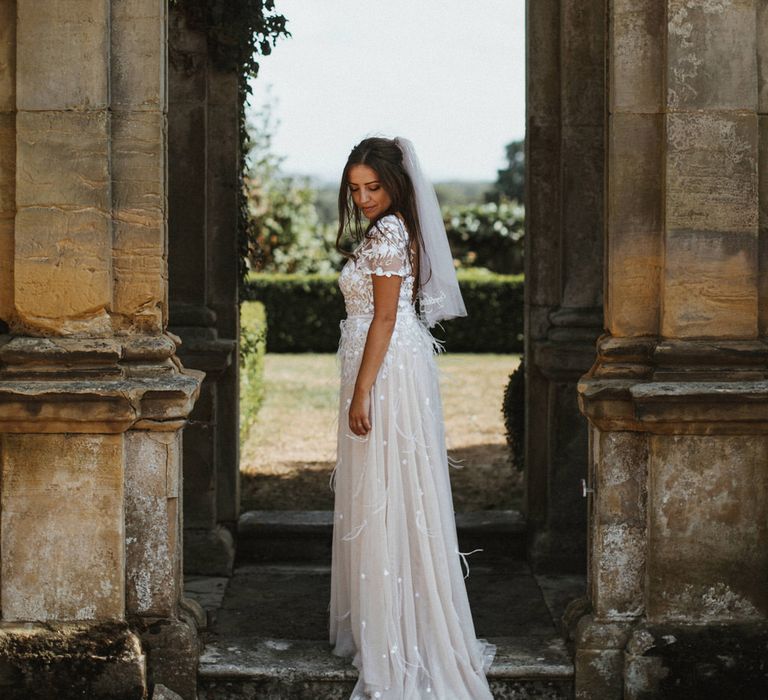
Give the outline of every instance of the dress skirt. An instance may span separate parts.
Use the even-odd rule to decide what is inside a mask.
[[[348,424],[348,411],[371,319],[370,315],[350,316],[342,322],[338,356],[341,379],[338,424],[338,456],[332,479],[335,492],[330,617],[330,639],[335,655],[350,656],[360,675],[351,699],[380,698],[387,700],[475,700],[492,698],[485,675],[496,647],[476,638],[464,580],[464,555],[459,553],[450,484],[436,354],[440,346],[412,310],[400,310],[386,355],[371,392],[371,431],[364,437],[353,435]]]

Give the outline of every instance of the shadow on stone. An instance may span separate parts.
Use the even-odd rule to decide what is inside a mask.
[[[1,623],[0,628],[0,696],[5,700],[64,700],[88,698],[95,700],[141,700],[147,696],[146,660],[138,637],[123,623],[90,624],[86,623],[58,623],[55,628],[29,623]]]

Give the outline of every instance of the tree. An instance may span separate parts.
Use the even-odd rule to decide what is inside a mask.
[[[519,203],[503,199],[500,203],[490,202],[486,203],[443,208],[443,217],[450,245],[455,261],[462,267],[478,267],[505,274],[515,274],[523,272],[524,209]]]
[[[251,233],[248,255],[250,268],[255,271],[299,273],[331,272],[339,266],[341,257],[335,249],[335,229],[320,221],[316,204],[317,194],[309,179],[287,176],[281,172],[282,157],[273,152],[272,140],[276,127],[271,103],[267,102],[256,115],[257,123],[249,127],[250,139],[245,184],[247,193]]]
[[[525,181],[525,140],[511,141],[505,148],[508,164],[506,168],[497,171],[497,180],[492,190],[487,196],[487,201],[499,202],[503,199],[515,200],[520,203],[524,203]]]

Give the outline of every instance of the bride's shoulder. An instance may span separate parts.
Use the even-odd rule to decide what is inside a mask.
[[[408,237],[407,230],[403,221],[399,216],[393,213],[385,215],[374,224],[373,233],[380,233],[394,240],[407,239]]]
[[[409,237],[404,225],[400,219],[394,214],[388,214],[373,222],[366,234],[364,239],[359,248],[360,255],[385,256],[400,255],[407,248]]]

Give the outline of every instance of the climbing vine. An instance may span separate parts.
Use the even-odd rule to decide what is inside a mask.
[[[256,238],[248,208],[248,201],[244,184],[246,160],[250,145],[246,121],[246,107],[248,98],[252,91],[249,80],[258,76],[259,66],[257,57],[269,55],[280,37],[288,37],[291,33],[286,29],[287,19],[275,9],[275,0],[171,0],[172,4],[182,8],[190,24],[205,32],[208,42],[209,51],[215,66],[225,72],[235,72],[239,77],[239,119],[240,151],[238,199],[238,240],[240,283],[240,299],[244,298],[244,286],[248,271],[249,242]]]

